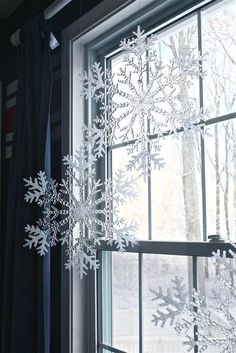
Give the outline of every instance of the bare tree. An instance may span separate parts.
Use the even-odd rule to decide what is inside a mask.
[[[234,53],[236,49],[236,43],[235,38],[236,32],[233,24],[235,20],[233,11],[227,10],[223,10],[221,14],[214,15],[209,17],[206,22],[205,41],[208,45],[207,52],[208,50],[207,60],[209,76],[208,83],[208,97],[211,103],[210,110],[213,116],[220,116],[222,111],[231,112],[235,104],[236,93],[235,88],[235,81],[233,78],[233,69],[236,70],[236,62]],[[235,163],[230,154],[230,144],[235,144],[234,137],[234,133],[231,132],[233,125],[229,129],[229,123],[224,123],[221,127],[216,124],[214,127],[215,150],[214,161],[212,161],[212,156],[208,156],[215,168],[216,188],[216,193],[215,197],[216,203],[216,233],[220,234],[224,228],[228,239],[230,236],[230,199],[230,178],[232,178],[234,183],[234,192],[236,198],[236,173],[230,173],[231,169],[230,163]],[[220,149],[224,149],[224,160],[219,161]],[[221,203],[224,208],[224,224],[221,215]],[[219,141],[219,130],[221,129],[221,139]],[[221,199],[221,192],[224,197]]]
[[[181,152],[182,160],[182,172],[183,190],[185,214],[186,236],[188,240],[196,241],[201,239],[200,220],[200,211],[197,185],[196,164],[196,146],[194,138],[192,136],[190,143],[186,144],[184,140],[184,136],[182,136]],[[192,52],[194,44],[194,37],[196,40],[196,26],[193,25],[179,31],[176,35],[170,35],[167,40],[162,43],[170,49],[174,59],[178,59],[184,49]],[[189,89],[185,81],[183,80],[180,85],[179,90],[180,111],[189,99]]]
[[[197,169],[196,165],[197,145],[194,135],[192,136],[187,145],[183,133],[181,139],[182,178],[183,188],[184,209],[185,219],[186,238],[190,241],[194,241],[201,240],[201,227],[200,214],[199,195],[197,181]],[[197,28],[196,25],[192,25],[179,31],[179,32],[169,36],[167,41],[166,39],[163,44],[170,49],[171,52],[174,59],[178,59],[183,51],[191,51],[196,49],[196,32]],[[181,111],[190,98],[189,95],[189,88],[184,80],[180,83],[179,92],[179,101],[180,111]],[[193,288],[192,275],[192,262],[190,258],[188,261],[188,277],[189,293],[191,293]],[[204,294],[205,291],[204,277],[200,276],[200,280],[199,285]],[[172,109],[176,109],[175,107],[171,107]]]

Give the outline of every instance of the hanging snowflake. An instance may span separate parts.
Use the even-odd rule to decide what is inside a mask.
[[[125,39],[121,42],[120,47],[123,58],[123,66],[115,76],[111,69],[104,71],[99,63],[94,63],[90,71],[83,74],[83,90],[82,95],[87,99],[93,99],[97,104],[99,112],[95,119],[96,127],[84,128],[84,142],[74,157],[68,156],[63,159],[66,169],[65,177],[59,185],[55,180],[49,179],[40,171],[35,179],[30,178],[25,180],[28,191],[25,198],[28,203],[36,202],[43,210],[43,215],[36,225],[27,225],[26,230],[28,237],[25,245],[31,248],[35,247],[40,255],[44,255],[50,246],[54,246],[59,242],[67,246],[68,260],[66,267],[74,267],[78,269],[81,277],[90,268],[98,268],[95,246],[105,239],[110,244],[115,242],[119,250],[123,251],[128,243],[134,244],[134,237],[135,225],[127,223],[119,214],[119,209],[118,205],[134,195],[132,187],[134,180],[128,180],[121,170],[113,179],[102,182],[96,179],[96,162],[105,155],[108,147],[117,142],[128,143],[129,160],[127,166],[128,171],[135,168],[145,177],[149,174],[153,166],[159,168],[163,167],[164,162],[161,156],[161,143],[167,132],[175,137],[182,129],[186,142],[190,133],[202,132],[203,111],[197,109],[194,99],[186,95],[186,90],[191,86],[193,77],[199,77],[201,71],[199,63],[202,59],[194,54],[193,50],[183,47],[177,57],[164,64],[155,49],[156,35],[146,36],[139,26],[132,39]]]
[[[200,63],[203,57],[196,55],[194,49],[183,47],[176,57],[170,59],[164,64],[156,50],[157,35],[146,36],[139,26],[133,38],[121,41],[120,47],[123,58],[123,65],[116,74],[109,70],[104,71],[97,61],[88,73],[84,72],[83,81],[83,90],[82,95],[87,99],[94,99],[101,109],[96,119],[99,127],[108,132],[108,146],[117,142],[126,143],[132,141],[128,146],[128,151],[130,158],[127,167],[128,171],[134,168],[145,178],[149,173],[152,167],[163,168],[164,162],[160,155],[161,141],[167,133],[177,137],[180,128],[186,136],[195,132],[202,133],[202,122],[204,118],[203,111],[197,107],[196,100],[187,94],[193,83],[193,79],[201,75]]]
[[[228,258],[225,250],[221,255],[220,250],[213,254],[215,273],[215,279],[211,285],[210,304],[207,305],[205,296],[199,291],[193,290],[192,297],[192,302],[189,303],[189,296],[187,287],[183,282],[183,278],[176,277],[173,281],[173,286],[167,290],[167,294],[164,294],[161,286],[158,291],[152,290],[150,292],[154,295],[153,300],[158,302],[158,307],[152,321],[156,325],[160,324],[163,328],[168,323],[173,326],[178,333],[184,335],[186,339],[183,344],[187,346],[187,352],[194,350],[194,347],[198,347],[198,352],[212,352],[225,353],[236,353],[236,315],[235,311],[236,297],[236,287],[235,282],[236,266],[236,246],[231,243],[232,249],[228,249]],[[193,338],[193,330],[194,326],[197,331],[195,338]]]
[[[47,178],[44,172],[40,171],[35,179],[30,178],[24,180],[28,189],[24,199],[29,203],[36,202],[43,210],[43,217],[37,221],[37,225],[28,225],[24,228],[28,234],[25,245],[30,248],[34,247],[40,255],[45,255],[49,247],[55,245],[59,242],[67,246],[68,261],[65,268],[73,268],[77,270],[82,278],[88,269],[97,269],[99,265],[96,256],[96,246],[105,240],[111,245],[115,243],[119,251],[124,251],[129,244],[135,244],[134,234],[137,226],[132,223],[128,224],[119,214],[119,204],[125,202],[125,198],[134,197],[135,180],[127,178],[122,170],[118,171],[112,180],[108,180],[104,183],[95,178],[95,164],[98,158],[104,154],[104,135],[96,127],[88,128],[84,127],[85,142],[76,153],[74,157],[68,156],[63,159],[66,168],[65,177],[59,185],[55,180]]]

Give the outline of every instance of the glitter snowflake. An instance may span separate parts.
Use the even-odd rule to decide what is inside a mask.
[[[87,99],[94,99],[99,106],[100,111],[96,118],[99,127],[108,131],[107,145],[114,144],[118,142],[126,143],[132,141],[127,148],[130,156],[127,166],[127,170],[136,169],[146,178],[152,167],[161,168],[165,164],[160,154],[162,141],[167,132],[173,136],[177,136],[180,129],[184,132],[185,136],[198,132],[202,133],[202,123],[204,116],[202,110],[198,109],[194,98],[186,95],[186,90],[192,85],[193,79],[201,75],[201,57],[195,54],[194,50],[190,48],[182,48],[177,57],[169,59],[164,65],[155,49],[156,35],[147,36],[138,26],[133,38],[121,40],[120,47],[124,63],[117,74],[109,70],[104,71],[99,63],[94,63],[89,72],[85,72],[83,76],[83,90],[82,95]]]
[[[173,281],[173,286],[167,290],[167,294],[164,294],[161,286],[158,291],[150,290],[154,296],[152,300],[157,301],[158,306],[152,320],[155,325],[159,324],[163,327],[168,323],[173,326],[178,333],[185,335],[185,341],[182,343],[187,346],[187,352],[194,350],[194,347],[198,347],[198,352],[212,352],[225,353],[236,353],[236,315],[235,311],[236,297],[236,287],[235,283],[236,265],[236,246],[231,244],[232,248],[226,251],[221,254],[219,250],[213,254],[214,266],[216,275],[211,287],[209,300],[199,291],[193,290],[191,302],[189,302],[189,294],[183,278],[176,277]],[[197,332],[193,339],[193,330],[194,326]]]
[[[95,177],[95,168],[97,160],[104,154],[104,135],[96,127],[88,128],[84,127],[85,141],[73,157],[69,156],[64,157],[63,162],[66,168],[65,177],[59,185],[55,180],[46,177],[45,173],[40,171],[35,179],[30,178],[24,180],[28,189],[24,199],[30,203],[34,202],[43,209],[42,218],[38,220],[36,225],[28,225],[24,228],[28,234],[25,245],[30,248],[34,247],[40,255],[45,255],[50,247],[55,245],[59,242],[67,247],[68,260],[65,268],[74,268],[79,272],[81,279],[88,269],[97,269],[99,265],[96,256],[96,247],[103,241],[107,241],[111,245],[115,243],[119,251],[125,251],[126,246],[135,244],[135,236],[136,224],[126,222],[119,214],[119,205],[128,198],[134,197],[135,180],[127,178],[122,170],[118,171],[112,180],[109,179],[103,182]]]

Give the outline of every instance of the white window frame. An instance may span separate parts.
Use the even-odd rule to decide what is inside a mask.
[[[113,32],[125,27],[130,27],[130,22],[134,25],[139,24],[140,18],[144,19],[154,13],[158,13],[159,7],[172,2],[171,0],[103,0],[100,4],[65,29],[62,34],[62,129],[63,133],[62,140],[62,155],[73,154],[82,141],[81,127],[89,114],[88,110],[85,106],[83,98],[80,96],[81,86],[80,76],[87,68],[93,60],[93,54],[94,50],[103,45]],[[62,334],[62,353],[93,353],[97,352],[96,309],[96,296],[95,285],[96,279],[94,274],[90,274],[81,283],[79,276],[63,269],[62,274],[62,322],[61,326]],[[212,0],[195,1],[187,0],[181,11],[177,9],[174,18],[182,17],[185,12],[187,14],[191,5],[191,11],[208,3],[216,1]],[[161,29],[162,23],[167,24],[167,19],[159,19]],[[65,262],[64,253],[62,256],[62,264]],[[173,13],[170,21],[173,22]]]

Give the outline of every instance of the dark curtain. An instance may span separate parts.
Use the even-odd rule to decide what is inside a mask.
[[[34,177],[38,171],[47,169],[50,173],[50,145],[49,141],[50,137],[48,120],[51,90],[51,70],[49,40],[50,32],[42,14],[21,29],[21,45],[19,49],[19,68],[16,113],[16,118],[14,124],[14,135],[8,195],[6,240],[3,291],[3,301],[1,339],[1,353],[49,353],[49,326],[50,299],[49,257],[41,257],[33,250],[23,247],[25,238],[24,227],[28,224],[33,224],[40,216],[40,210],[35,206],[26,204],[24,200],[25,189],[23,179],[30,176]]]

